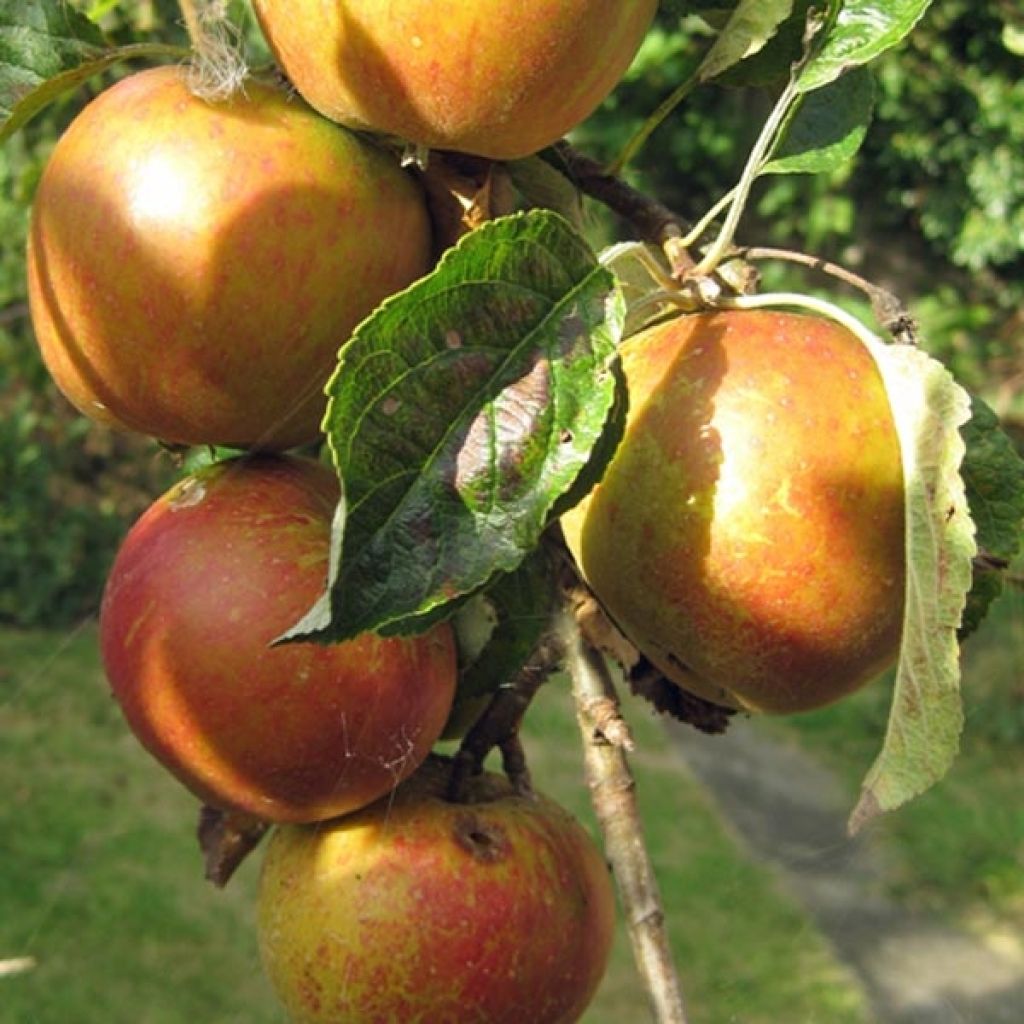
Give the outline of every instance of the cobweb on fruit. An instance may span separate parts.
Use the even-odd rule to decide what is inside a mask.
[[[197,5],[202,37],[196,44],[196,55],[189,68],[189,87],[194,94],[209,101],[225,100],[240,90],[248,73],[248,68],[240,48],[239,29],[229,20],[226,0],[210,0]]]

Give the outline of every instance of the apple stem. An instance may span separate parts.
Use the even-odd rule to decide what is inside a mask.
[[[572,681],[583,744],[587,782],[625,914],[637,966],[649,996],[657,1024],[686,1024],[682,990],[669,945],[658,884],[646,845],[636,799],[635,784],[623,742],[615,742],[616,722],[624,724],[618,711],[618,699],[608,666],[598,651],[584,641],[570,602],[566,602],[557,615],[556,632],[564,649],[566,665]]]
[[[530,658],[511,682],[499,688],[484,711],[466,735],[454,757],[447,797],[452,803],[463,800],[467,780],[479,772],[487,755],[496,747],[500,749],[506,774],[516,790],[523,794],[531,792],[530,777],[523,749],[518,736],[525,712],[539,688],[553,672],[561,657],[561,647],[552,635],[544,635]]]
[[[693,247],[707,231],[710,225],[734,199],[737,191],[736,187],[727,192],[704,213],[700,219],[682,239],[684,245]]]
[[[235,94],[240,88],[249,71],[237,45],[237,28],[228,20],[227,5],[223,0],[178,0],[184,24],[193,48],[193,59],[190,69],[190,87],[194,94],[209,101],[224,100]]]
[[[798,95],[795,76],[788,83],[771,114],[765,123],[748,159],[737,185],[729,194],[730,199],[726,217],[714,241],[691,272],[694,277],[708,276],[714,271],[732,247],[737,227],[745,209],[753,183],[759,175],[789,111]],[[717,214],[719,203],[712,209]],[[702,223],[710,221],[706,217]]]
[[[716,238],[690,273],[694,277],[710,276],[731,250],[739,222],[745,210],[754,181],[762,173],[783,133],[788,119],[801,101],[800,74],[813,55],[813,41],[823,25],[820,13],[812,7],[808,14],[804,35],[804,50],[800,59],[792,66],[787,84],[762,128],[749,155],[738,183],[726,198],[729,203],[727,215]],[[712,215],[702,219],[701,224],[707,225],[721,207],[721,201],[712,209]],[[689,235],[685,241],[692,245],[695,239]]]

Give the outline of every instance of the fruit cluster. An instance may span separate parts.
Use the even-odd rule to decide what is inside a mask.
[[[614,904],[605,864],[579,825],[547,800],[522,798],[494,776],[475,779],[465,802],[447,803],[437,761],[427,758],[450,713],[457,672],[455,639],[447,622],[413,638],[364,635],[337,645],[272,644],[309,608],[324,587],[338,482],[329,467],[287,451],[318,441],[325,386],[340,344],[381,301],[429,271],[434,240],[422,188],[386,148],[348,129],[361,128],[410,143],[497,158],[524,156],[552,142],[592,111],[623,73],[653,17],[656,0],[536,0],[515,13],[493,1],[297,4],[254,4],[270,45],[305,102],[275,83],[251,79],[232,97],[214,104],[194,95],[183,68],[158,67],[123,78],[88,105],[59,140],[41,180],[32,215],[27,263],[32,320],[44,360],[63,394],[90,418],[178,445],[224,445],[249,453],[192,474],[154,503],[128,533],[112,568],[100,613],[100,640],[106,672],[127,720],[143,745],[204,802],[244,818],[281,824],[266,859],[261,899],[261,938],[266,966],[295,1022],[395,1020],[568,1022],[579,1019],[596,988],[609,952]]]

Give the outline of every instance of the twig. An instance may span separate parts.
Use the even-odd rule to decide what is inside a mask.
[[[689,226],[682,217],[663,204],[637,190],[593,159],[581,153],[564,141],[555,146],[569,176],[581,191],[602,203],[628,221],[641,239],[661,246],[668,256],[674,275],[681,278],[695,263],[680,241],[687,232]]]
[[[693,270],[694,276],[706,276],[714,271],[730,250],[741,217],[744,211],[752,187],[771,148],[774,143],[785,118],[797,95],[795,71],[761,130],[744,168],[739,182],[732,192],[732,199],[718,234]]]
[[[24,956],[0,960],[0,978],[13,976],[29,972],[38,966],[36,959],[31,956]]]
[[[521,793],[531,793],[529,773],[518,735],[525,712],[537,691],[561,659],[561,648],[555,637],[549,634],[541,638],[534,652],[512,682],[500,688],[464,738],[454,758],[447,798],[455,802],[462,799],[467,779],[479,773],[488,754],[495,747],[501,748],[504,769],[514,787]]]
[[[624,749],[599,730],[591,714],[594,708],[601,708],[605,727],[620,716],[608,717],[608,706],[618,707],[614,687],[603,658],[583,642],[574,617],[567,608],[560,611],[557,622],[557,634],[562,642],[576,700],[578,719],[583,737],[587,780],[626,917],[636,962],[650,998],[656,1024],[687,1024],[681,988],[670,951],[658,885],[645,844],[635,796],[635,785]]]
[[[760,174],[785,131],[787,120],[801,101],[799,85],[800,74],[814,54],[813,42],[823,25],[820,14],[814,7],[808,11],[804,33],[802,56],[791,66],[789,80],[763,126],[748,157],[738,183],[732,191],[732,198],[718,234],[691,272],[694,277],[705,277],[713,273],[732,249],[736,230],[743,214],[754,182]]]
[[[771,260],[786,261],[809,267],[829,275],[864,292],[870,301],[875,318],[899,343],[916,344],[916,326],[908,310],[896,295],[838,264],[815,256],[791,250],[758,246],[754,247],[742,247],[737,250],[737,256],[748,261]]]
[[[1009,567],[1010,563],[1007,559],[994,555],[982,548],[978,550],[977,554],[973,557],[973,569],[977,572],[1006,571]]]

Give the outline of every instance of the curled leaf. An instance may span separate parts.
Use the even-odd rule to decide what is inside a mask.
[[[960,692],[958,631],[971,583],[975,528],[969,512],[960,468],[965,448],[959,429],[970,416],[970,398],[942,365],[914,346],[869,344],[889,395],[902,450],[905,489],[907,570],[903,641],[898,661],[893,702],[883,748],[863,782],[861,797],[849,820],[853,833],[879,813],[893,809],[918,795],[944,776],[957,753],[963,720]]]

